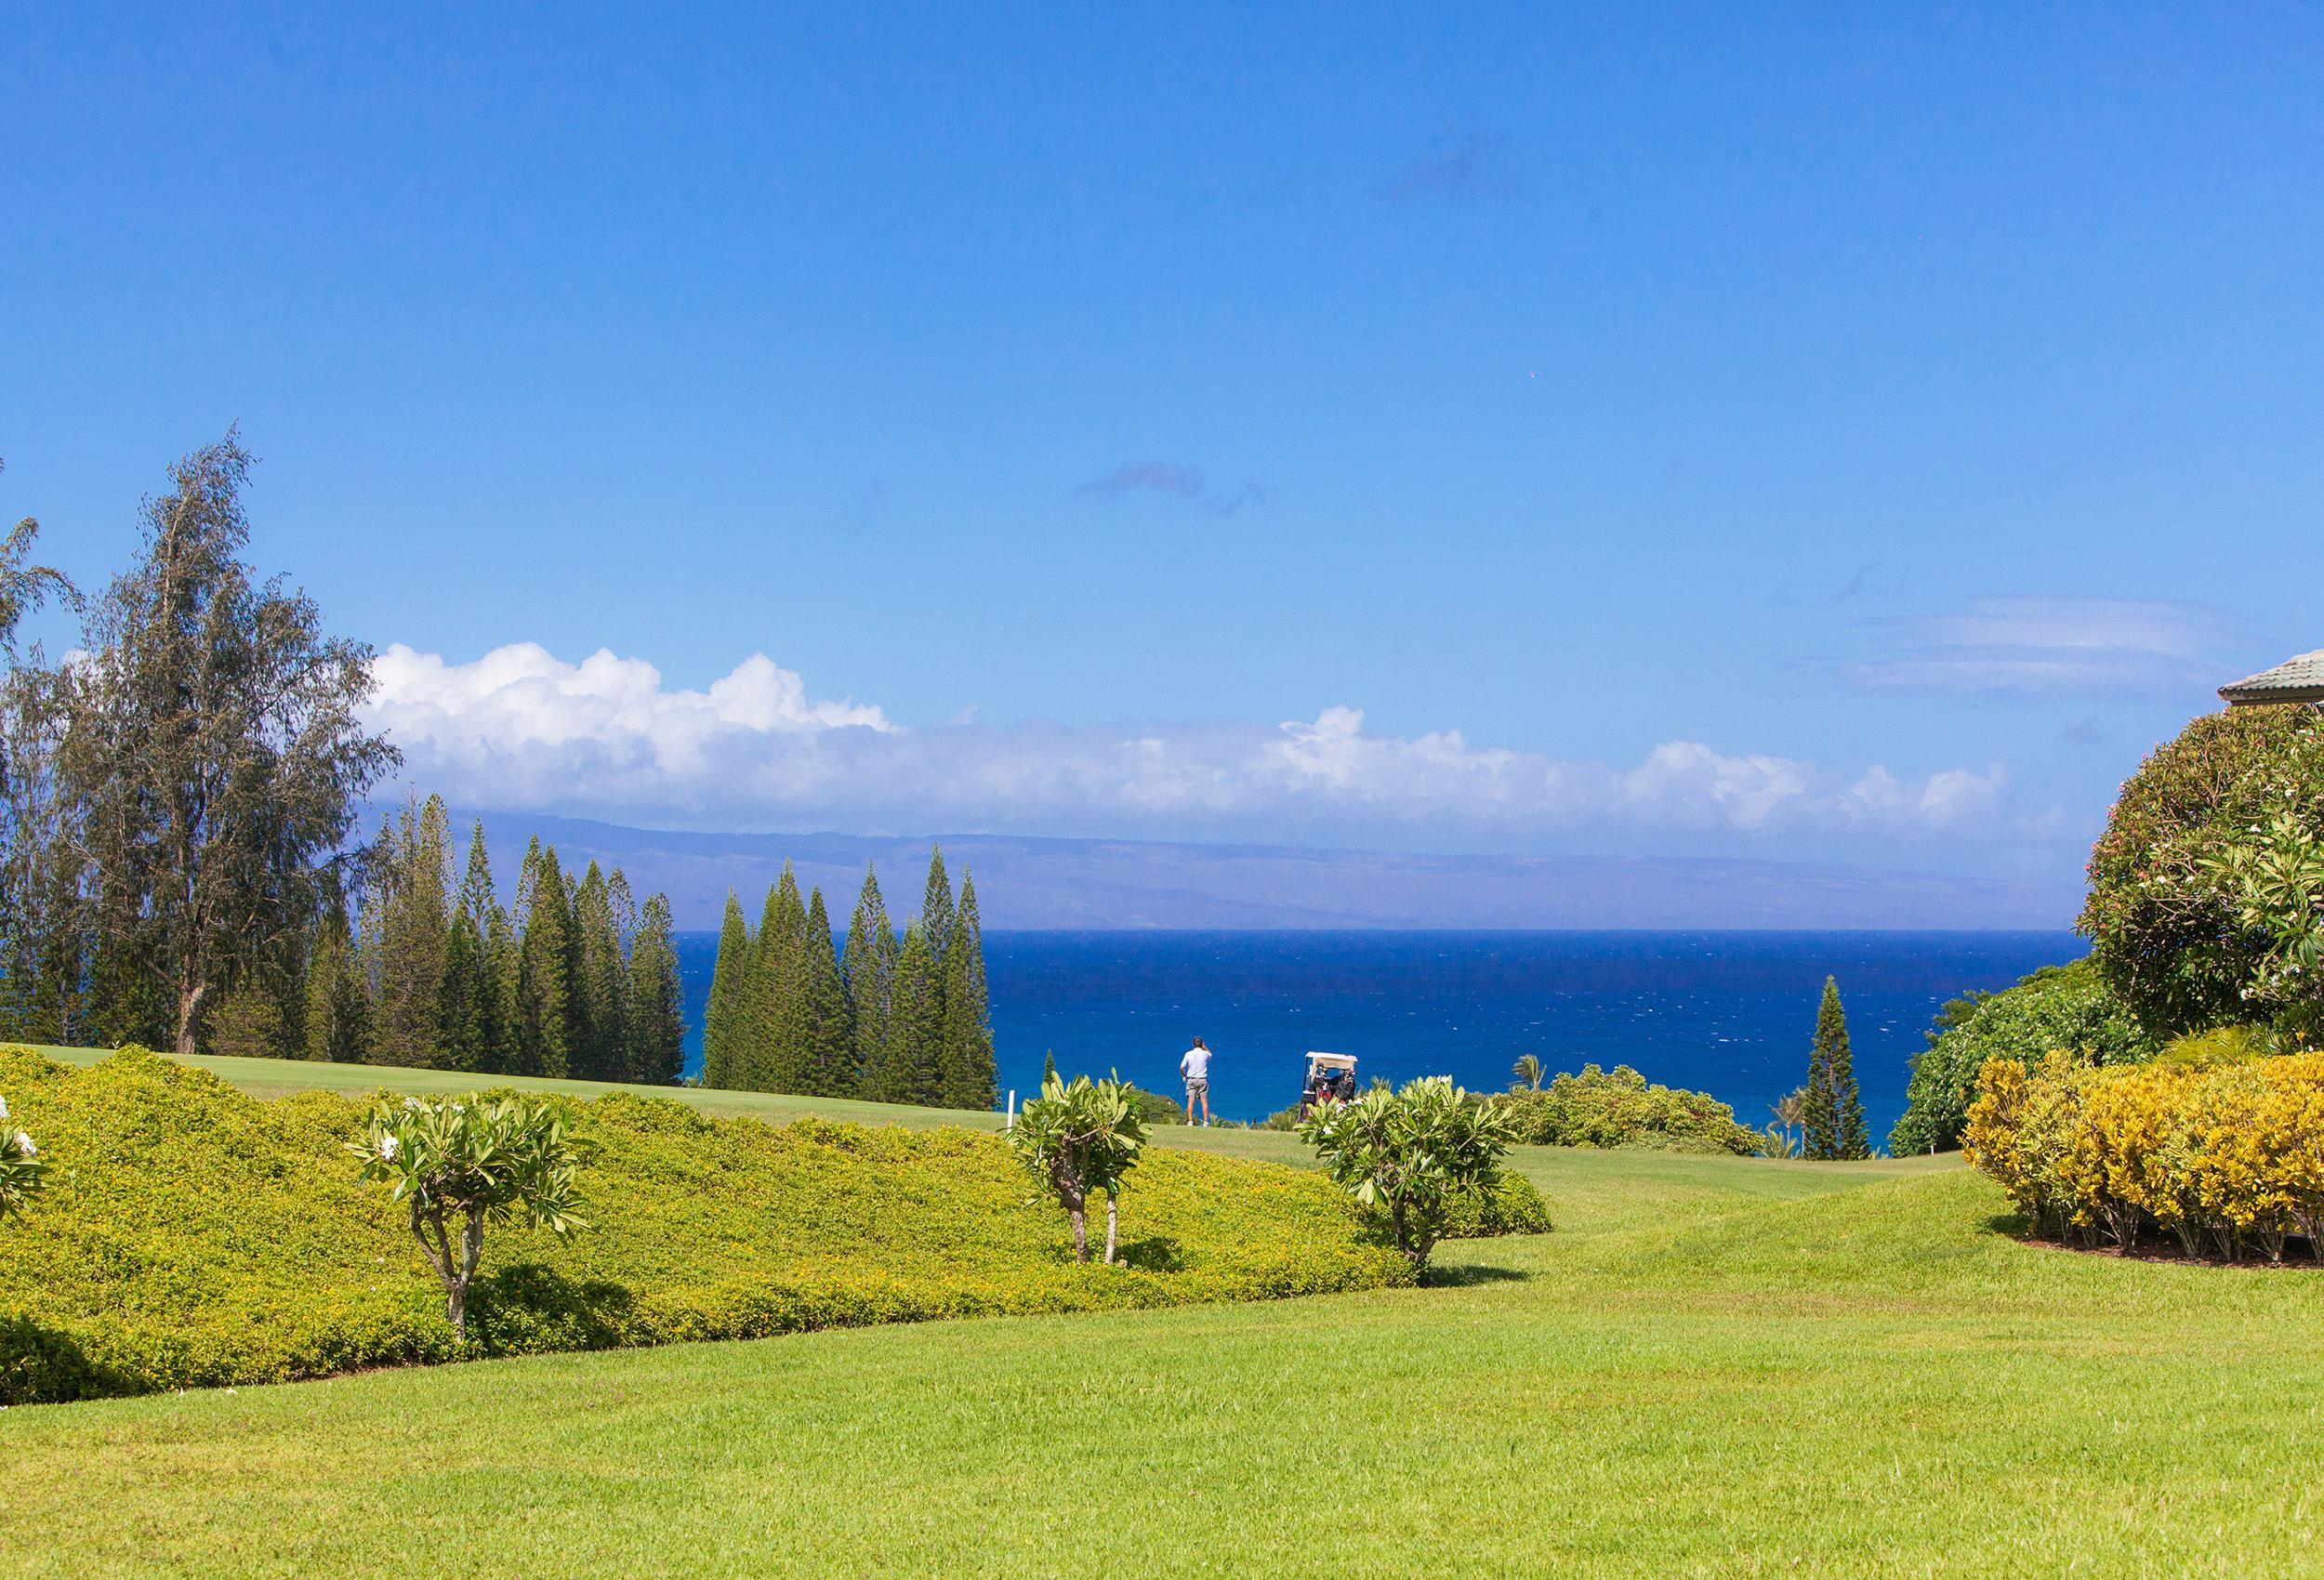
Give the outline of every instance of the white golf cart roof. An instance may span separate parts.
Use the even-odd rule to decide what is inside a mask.
[[[1353,1071],[1356,1063],[1355,1056],[1326,1052],[1311,1051],[1307,1054],[1310,1069],[1320,1068],[1343,1069]]]

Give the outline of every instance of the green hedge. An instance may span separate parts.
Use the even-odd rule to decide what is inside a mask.
[[[596,1148],[583,1178],[593,1230],[567,1244],[512,1226],[494,1231],[471,1304],[471,1324],[489,1351],[505,1353],[734,1338],[879,1322],[1261,1298],[1409,1284],[1409,1267],[1318,1173],[1169,1149],[1149,1152],[1124,1192],[1125,1268],[1076,1267],[1062,1214],[1033,1192],[996,1134],[714,1118],[668,1100],[618,1094],[574,1105],[574,1129]],[[37,1401],[313,1376],[369,1366],[449,1359],[454,1344],[439,1291],[383,1190],[361,1188],[342,1146],[366,1105],[325,1093],[259,1101],[197,1070],[135,1049],[78,1070],[22,1049],[0,1049],[0,1092],[52,1165],[49,1187],[30,1217],[0,1231],[0,1401]]]
[[[2150,1057],[2155,1051],[2127,1006],[2107,985],[2093,962],[2088,960],[2038,969],[2006,991],[1948,1002],[1929,1047],[1913,1060],[1906,1111],[1890,1132],[1889,1151],[1897,1156],[1958,1149],[1979,1073],[1988,1059],[2006,1058],[2028,1068],[2056,1048],[2077,1052],[2100,1064],[2131,1063]]]
[[[1499,1096],[1512,1113],[1520,1141],[1533,1144],[1605,1148],[1622,1147],[1750,1155],[1759,1149],[1764,1138],[1736,1120],[1731,1106],[1703,1093],[1649,1084],[1640,1073],[1624,1064],[1607,1072],[1592,1062],[1577,1073],[1560,1073],[1542,1089],[1520,1087]]]

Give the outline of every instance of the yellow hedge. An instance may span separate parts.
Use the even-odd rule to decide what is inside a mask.
[[[492,1230],[471,1301],[471,1336],[486,1352],[521,1353],[758,1336],[813,1328],[959,1316],[1084,1310],[1261,1298],[1411,1284],[1410,1265],[1321,1173],[1170,1149],[1153,1151],[1124,1186],[1122,1266],[1079,1267],[1071,1257],[1063,1215],[1024,1179],[997,1134],[711,1118],[676,1102],[617,1094],[572,1105],[570,1118],[592,1153],[579,1178],[592,1229],[569,1242],[511,1223]],[[198,1070],[138,1050],[79,1070],[0,1047],[0,1095],[40,1142],[54,1177],[33,1212],[0,1230],[0,1403],[283,1380],[455,1356],[443,1299],[387,1191],[363,1185],[342,1146],[360,1129],[365,1104],[320,1092],[262,1102]]]
[[[2172,1232],[2190,1255],[2208,1247],[2233,1259],[2254,1245],[2272,1261],[2281,1260],[2288,1239],[2304,1237],[2312,1255],[2324,1256],[2324,1055],[2303,1053],[2207,1068],[2162,1064],[2096,1068],[2057,1052],[2031,1070],[2000,1058],[1983,1066],[1962,1140],[1971,1161],[2004,1186],[2037,1228],[2087,1244],[2104,1236],[2128,1251],[2149,1228]]]

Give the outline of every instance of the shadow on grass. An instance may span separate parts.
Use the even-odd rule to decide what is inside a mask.
[[[1432,1265],[1424,1271],[1421,1282],[1423,1287],[1469,1287],[1501,1283],[1525,1281],[1533,1275],[1518,1270],[1481,1264],[1453,1266]]]

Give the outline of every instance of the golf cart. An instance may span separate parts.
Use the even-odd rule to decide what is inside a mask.
[[[1307,1066],[1300,1109],[1302,1119],[1324,1103],[1346,1100],[1355,1095],[1354,1056],[1312,1051],[1307,1054]]]

